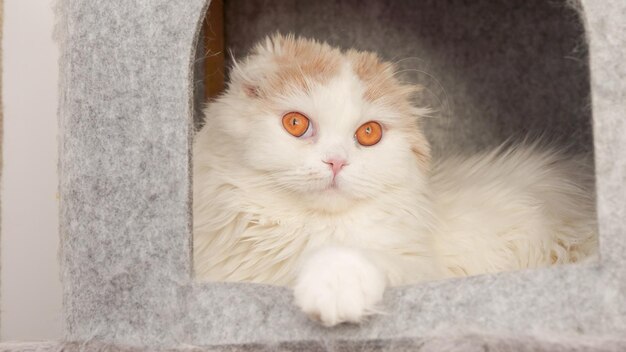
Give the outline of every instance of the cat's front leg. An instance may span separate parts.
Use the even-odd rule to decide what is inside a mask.
[[[357,249],[346,247],[324,247],[312,253],[303,261],[294,289],[295,303],[309,316],[327,326],[332,326],[344,322],[359,323],[367,316],[377,312],[377,304],[381,301],[386,285],[386,278],[383,272],[365,252]]]

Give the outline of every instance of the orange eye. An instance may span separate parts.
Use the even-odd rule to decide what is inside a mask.
[[[356,138],[360,145],[367,146],[371,146],[377,144],[381,140],[382,136],[382,127],[378,122],[370,121],[360,126],[357,130],[355,134]]]
[[[292,135],[296,137],[300,137],[304,135],[309,129],[310,122],[308,118],[304,115],[300,113],[296,112],[289,112],[283,116],[282,121],[283,127]]]

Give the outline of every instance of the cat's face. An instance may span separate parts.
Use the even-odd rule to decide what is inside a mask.
[[[316,208],[335,210],[366,199],[375,199],[384,193],[410,182],[428,166],[428,145],[417,125],[417,110],[409,103],[413,87],[400,84],[393,76],[393,67],[387,63],[380,62],[373,54],[354,52],[343,53],[326,45],[307,40],[276,36],[258,47],[253,55],[234,69],[232,81],[227,92],[217,103],[218,125],[240,145],[232,148],[233,160],[259,172],[259,182],[279,192],[290,192]]]

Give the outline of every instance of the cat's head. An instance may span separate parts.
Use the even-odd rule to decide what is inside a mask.
[[[344,51],[316,41],[288,36],[275,35],[260,43],[247,58],[234,66],[227,91],[207,109],[207,120],[218,119],[204,128],[217,128],[237,145],[225,146],[230,160],[257,172],[258,182],[277,191],[290,193],[317,209],[337,210],[368,199],[376,199],[384,194],[421,178],[429,164],[429,146],[418,125],[418,118],[425,110],[414,107],[410,99],[417,87],[401,83],[395,76],[395,67],[390,63],[382,61],[373,53],[352,50]]]

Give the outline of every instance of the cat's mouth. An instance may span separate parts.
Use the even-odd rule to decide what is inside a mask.
[[[319,190],[320,195],[329,196],[333,197],[334,200],[335,197],[346,198],[351,198],[349,189],[350,187],[346,184],[346,180],[340,175],[330,175],[324,184],[322,184]]]
[[[338,183],[336,178],[334,176],[329,182],[325,188],[324,191],[329,192],[337,192],[341,191],[341,188]]]

